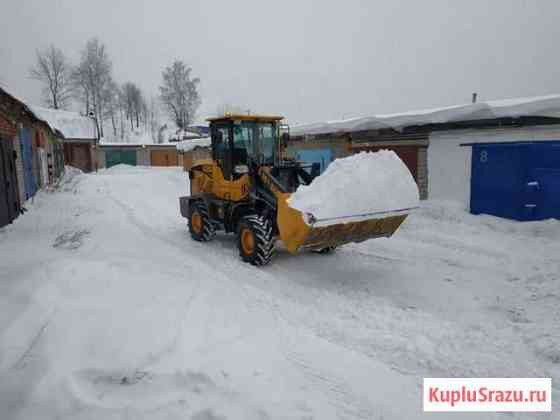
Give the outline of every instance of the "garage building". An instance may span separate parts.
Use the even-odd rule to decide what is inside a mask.
[[[80,169],[85,172],[92,172],[97,168],[96,153],[97,136],[95,122],[92,118],[83,116],[76,112],[62,110],[58,110],[33,106],[33,112],[40,118],[48,122],[50,126],[61,132],[64,137],[64,159],[66,164]]]
[[[100,168],[106,167],[108,168],[120,164],[124,164],[134,166],[146,166],[173,167],[182,166],[182,156],[178,153],[177,148],[175,143],[156,144],[112,143],[103,143],[98,147],[97,160]]]
[[[459,202],[474,213],[485,213],[521,220],[531,220],[549,217],[560,217],[560,211],[555,211],[560,161],[555,158],[560,134],[560,95],[481,102],[387,115],[375,115],[339,121],[300,125],[292,128],[292,137],[288,146],[288,154],[303,161],[323,160],[322,166],[327,167],[330,160],[361,151],[394,150],[408,167],[418,184],[421,198],[452,200]],[[521,155],[527,160],[513,167],[505,168],[505,162],[514,162]],[[511,186],[499,192],[491,186],[497,184]],[[487,165],[480,165],[480,154],[487,157]],[[494,156],[503,163],[494,167]],[[490,146],[493,144],[509,144],[509,146]]]

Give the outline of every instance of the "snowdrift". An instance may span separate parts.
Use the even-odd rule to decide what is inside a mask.
[[[318,220],[364,215],[380,212],[395,212],[416,207],[419,202],[419,193],[417,185],[407,167],[393,151],[383,150],[377,152],[364,152],[344,158],[333,161],[322,175],[318,177],[308,186],[300,186],[288,201],[289,206],[303,213],[310,213]]]

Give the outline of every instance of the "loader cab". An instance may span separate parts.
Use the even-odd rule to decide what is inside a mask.
[[[235,180],[247,173],[250,164],[273,166],[278,157],[279,135],[279,122],[284,117],[274,116],[240,115],[227,115],[223,117],[209,119],[212,142],[212,150],[213,158],[219,165],[226,179]]]

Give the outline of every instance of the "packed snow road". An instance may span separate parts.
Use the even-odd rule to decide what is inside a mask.
[[[234,237],[223,235],[208,243],[192,242],[178,210],[178,197],[187,191],[186,175],[177,169],[115,167],[93,175],[69,172],[58,191],[39,194],[27,214],[0,233],[0,419],[207,419],[406,419],[430,417],[422,412],[421,383],[425,376],[553,377],[553,395],[558,395],[560,375],[560,229],[558,222],[520,223],[469,215],[454,203],[426,202],[393,237],[344,247],[332,255],[305,254],[296,256],[280,251],[268,267],[259,269],[239,261]],[[502,414],[472,413],[467,418],[506,418]],[[538,418],[555,418],[559,404],[553,400],[553,412]],[[534,414],[515,414],[513,418],[535,418]]]

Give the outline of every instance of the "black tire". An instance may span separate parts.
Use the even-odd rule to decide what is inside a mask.
[[[191,206],[188,221],[189,230],[192,238],[193,239],[200,242],[205,242],[211,240],[215,234],[215,228],[210,217],[208,207],[204,202],[198,201]],[[199,223],[196,221],[197,215],[200,219]],[[193,227],[193,217],[196,220]]]
[[[315,253],[324,255],[333,253],[337,247],[335,246],[330,246],[318,250],[314,250]]]
[[[273,227],[271,221],[264,217],[255,214],[244,216],[238,224],[237,235],[238,245],[240,256],[242,260],[256,266],[263,266],[269,263],[274,253],[274,242]],[[243,235],[248,235],[252,235],[253,245],[252,249],[248,250],[243,244]]]

